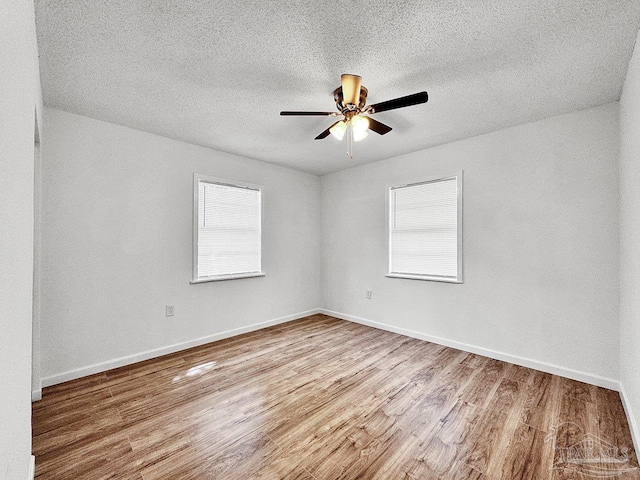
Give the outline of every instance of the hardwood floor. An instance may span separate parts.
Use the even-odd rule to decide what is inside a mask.
[[[462,480],[611,478],[613,470],[631,469],[614,479],[640,479],[637,460],[619,395],[615,392],[533,370],[325,316],[314,316],[44,389],[42,400],[33,404],[33,444],[37,479],[108,479],[146,480],[165,479],[415,479]],[[585,462],[583,458],[596,456],[601,444],[612,457],[619,457],[626,447],[629,460]]]

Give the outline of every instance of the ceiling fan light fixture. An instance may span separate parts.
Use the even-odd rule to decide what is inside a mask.
[[[347,128],[347,124],[343,121],[341,120],[332,126],[329,131],[330,131],[331,135],[338,139],[338,140],[342,140],[345,134],[345,132]]]
[[[367,130],[357,131],[354,127],[353,132],[353,140],[356,142],[362,140],[367,137],[368,133],[368,131]]]
[[[356,115],[351,118],[351,122],[355,133],[366,132],[369,127],[369,121],[367,118],[357,115]]]

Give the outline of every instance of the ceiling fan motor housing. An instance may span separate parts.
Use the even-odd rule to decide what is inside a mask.
[[[339,111],[344,114],[351,111],[358,111],[355,113],[359,113],[364,107],[366,103],[368,92],[367,88],[363,86],[360,87],[360,95],[358,105],[348,104],[344,104],[344,100],[343,96],[342,85],[334,91],[334,99],[336,103],[336,106]]]

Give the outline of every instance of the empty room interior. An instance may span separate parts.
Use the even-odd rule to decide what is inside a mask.
[[[117,479],[405,479],[464,480],[640,478],[640,218],[640,2],[633,0],[495,0],[282,2],[97,0],[0,0],[0,366],[0,480]]]

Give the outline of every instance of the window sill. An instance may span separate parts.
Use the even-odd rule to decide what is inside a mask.
[[[393,278],[397,278],[417,280],[430,281],[434,281],[448,283],[462,284],[464,282],[461,280],[448,277],[443,277],[422,275],[400,274],[394,273],[390,273],[385,275],[386,277]]]
[[[230,280],[246,278],[261,277],[265,276],[265,272],[259,272],[257,273],[237,274],[227,275],[223,275],[193,280],[189,283],[194,284],[212,282]]]

